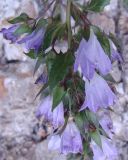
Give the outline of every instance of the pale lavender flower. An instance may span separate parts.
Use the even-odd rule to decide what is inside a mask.
[[[74,122],[69,122],[66,127],[64,131],[61,136],[61,153],[62,153],[66,155],[70,153],[82,153],[83,149],[82,141],[80,133]]]
[[[60,151],[61,138],[60,135],[53,135],[50,139],[48,145],[48,149],[51,150],[56,150]]]
[[[43,116],[44,119],[52,123],[54,128],[57,128],[63,125],[64,123],[64,114],[63,103],[61,102],[53,111],[52,113],[52,106],[53,100],[51,96],[46,96],[48,97],[44,98],[39,107],[37,111],[36,116],[39,117]]]
[[[95,112],[100,108],[107,108],[109,106],[113,105],[116,99],[116,96],[115,95],[110,88],[105,80],[100,76],[96,73],[95,73],[94,77],[90,81],[86,80],[85,87],[85,91],[86,97],[84,103],[81,108],[81,110],[85,109],[87,106],[91,111]]]
[[[43,43],[43,42],[45,31],[42,27],[41,29],[37,30],[39,31],[35,30],[30,34],[26,36],[22,39],[19,41],[17,42],[20,44],[25,43],[25,47],[27,54],[32,48],[37,54],[40,48]]]
[[[110,160],[115,160],[116,157],[117,159],[117,151],[115,147],[110,140],[103,136],[101,136],[102,146],[102,150],[93,140],[91,143],[91,147],[93,151],[94,157],[93,155],[93,160],[107,160],[105,159]]]
[[[0,32],[3,33],[3,37],[8,40],[9,40],[13,43],[17,41],[19,37],[19,35],[16,35],[14,34],[16,30],[17,30],[20,25],[19,24],[15,24],[17,25],[14,25],[7,29],[5,28],[3,28]]]
[[[48,76],[44,71],[37,79],[35,83],[36,84],[46,84],[48,80]]]
[[[99,70],[101,74],[105,75],[108,74],[111,69],[111,62],[109,58],[105,53],[98,40],[96,36],[92,30],[90,36],[90,37],[88,41],[87,41],[84,39],[81,41],[78,49],[76,54],[76,58],[74,66],[74,71],[76,72],[80,66],[82,73],[86,78],[91,79],[92,79],[93,75],[94,75],[94,71],[95,69]]]
[[[53,114],[53,118],[52,123],[55,128],[59,128],[57,127],[64,125],[64,112],[63,103],[62,102],[54,109]]]

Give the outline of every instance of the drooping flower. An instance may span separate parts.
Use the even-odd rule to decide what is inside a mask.
[[[8,40],[9,40],[13,43],[14,43],[18,40],[19,36],[19,35],[14,34],[17,29],[18,29],[19,25],[20,24],[15,24],[17,25],[14,25],[8,28],[9,29],[3,28],[0,32],[3,33],[3,37]]]
[[[63,125],[64,123],[64,114],[63,103],[61,102],[53,111],[52,113],[52,103],[53,101],[51,96],[46,96],[48,97],[44,98],[39,107],[36,113],[36,116],[39,117],[43,116],[44,119],[52,123],[53,127],[56,128],[57,128]]]
[[[93,155],[93,160],[107,160],[105,159],[110,160],[115,160],[116,157],[117,159],[117,151],[115,147],[110,140],[103,136],[101,136],[102,146],[102,150],[93,140],[91,143],[91,147],[93,151],[94,157]]]
[[[87,41],[84,39],[81,41],[78,49],[76,54],[76,58],[74,66],[74,71],[76,72],[80,66],[83,76],[89,79],[93,79],[92,78],[94,74],[95,69],[99,70],[101,74],[106,75],[111,69],[111,62],[109,58],[105,53],[98,40],[96,36],[92,30],[90,36],[90,37],[88,41]]]
[[[17,42],[20,44],[25,43],[25,49],[26,51],[24,52],[28,53],[32,48],[37,54],[40,48],[43,43],[43,42],[45,31],[42,27],[41,29],[37,30],[39,31],[35,30],[30,34],[26,36],[22,39],[19,41]]]
[[[86,80],[85,88],[85,92],[86,96],[84,103],[82,106],[81,110],[85,109],[87,106],[91,111],[95,112],[100,108],[107,108],[109,106],[113,105],[116,99],[116,96],[115,95],[110,88],[105,80],[100,76],[99,76],[96,72],[94,76],[90,81]]]
[[[64,131],[61,136],[61,153],[65,154],[66,156],[69,153],[82,153],[83,149],[82,141],[81,137],[80,132],[76,126],[74,122],[73,123],[72,121],[68,123]]]
[[[46,73],[44,71],[37,79],[35,83],[36,84],[46,84],[48,80],[48,77]]]
[[[49,141],[48,145],[48,149],[51,150],[58,150],[60,153],[60,149],[61,139],[60,135],[53,135]]]

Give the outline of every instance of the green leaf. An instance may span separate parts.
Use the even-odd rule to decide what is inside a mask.
[[[86,115],[87,119],[97,127],[99,127],[99,124],[96,114],[87,110],[86,113]]]
[[[40,18],[37,23],[36,25],[36,29],[37,27],[38,29],[42,27],[47,27],[45,26],[49,23],[47,23],[47,19],[41,18]]]
[[[106,54],[108,54],[109,58],[111,56],[111,52],[110,43],[108,38],[105,33],[102,32],[99,27],[95,26],[92,26],[92,28],[97,37],[97,38],[100,43]]]
[[[52,109],[53,111],[62,100],[64,96],[66,93],[62,87],[58,86],[56,86],[53,90],[53,102]]]
[[[102,144],[100,134],[98,130],[97,130],[93,132],[90,132],[90,135],[91,137],[100,148],[102,148]]]
[[[83,147],[84,157],[86,157],[86,159],[93,160],[93,155],[92,150],[90,146],[89,141],[88,143],[87,141],[83,143]]]
[[[105,6],[110,4],[110,0],[91,0],[91,1],[87,6],[86,5],[84,9],[87,10],[94,11],[95,12],[99,12],[103,11],[103,10]]]
[[[115,45],[120,52],[121,49],[121,43],[119,39],[118,40],[112,32],[111,34],[110,32],[109,37]]]
[[[21,13],[23,14],[19,14],[21,15],[13,19],[7,21],[10,22],[8,23],[14,24],[22,22],[25,22],[29,20],[31,20],[33,19],[29,17],[26,13]]]
[[[76,115],[75,116],[75,121],[79,129],[81,134],[82,134],[82,136],[86,138],[85,135],[86,134],[85,131],[85,127],[88,126],[88,122],[86,118],[85,112],[83,111],[84,112],[80,112]]]
[[[33,75],[35,75],[36,71],[39,69],[40,65],[44,63],[44,54],[41,52],[38,56],[34,69],[34,71]]]
[[[26,53],[24,54],[32,59],[36,59],[36,56],[34,50],[30,50],[30,52],[28,53]]]
[[[45,33],[43,44],[43,50],[46,50],[49,46],[50,48],[50,46],[53,42],[55,38],[59,38],[58,39],[62,36],[65,31],[65,27],[66,25],[56,22],[53,23],[48,25],[48,26]]]
[[[19,26],[16,31],[15,30],[14,35],[20,35],[24,33],[30,33],[32,31],[30,27],[26,24],[22,24],[21,26],[20,24],[20,28]]]
[[[65,54],[61,54],[57,55],[53,62],[53,64],[50,71],[49,76],[49,85],[52,90],[60,81],[62,81],[68,72],[69,71],[69,67],[73,64],[73,57],[71,53],[67,53]]]

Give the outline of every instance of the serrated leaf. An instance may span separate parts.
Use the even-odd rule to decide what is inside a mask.
[[[65,76],[68,72],[69,68],[73,63],[73,59],[72,54],[68,53],[66,54],[61,54],[57,55],[53,62],[53,64],[49,74],[49,85],[52,90],[59,82],[63,80]]]
[[[22,24],[21,26],[20,24],[20,28],[19,26],[14,33],[14,35],[20,35],[24,33],[30,33],[31,32],[31,28],[26,24]]]
[[[66,93],[62,87],[58,86],[56,86],[53,90],[53,102],[52,109],[53,111],[62,100],[64,96]]]
[[[103,10],[105,6],[110,4],[110,0],[91,0],[91,2],[83,9],[88,10],[96,12],[100,12],[103,11]]]
[[[101,148],[102,148],[102,144],[100,134],[98,130],[97,130],[93,132],[90,132],[90,135],[91,137],[97,145]]]
[[[22,22],[25,22],[29,20],[31,20],[33,19],[29,17],[26,13],[21,13],[23,14],[19,14],[21,15],[13,19],[7,21],[10,22],[8,23],[14,24]]]

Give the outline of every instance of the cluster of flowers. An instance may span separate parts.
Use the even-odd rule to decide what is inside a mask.
[[[98,115],[100,109],[103,110],[112,105],[113,105],[116,100],[116,96],[110,88],[107,83],[100,75],[107,75],[111,71],[112,65],[112,61],[117,60],[122,62],[122,58],[120,56],[111,40],[110,39],[111,49],[111,57],[109,58],[105,53],[93,31],[91,29],[89,41],[87,41],[83,38],[80,43],[76,53],[76,57],[74,67],[74,72],[80,72],[85,82],[85,100],[79,112],[83,112],[86,108]],[[37,118],[43,116],[44,119],[52,124],[54,133],[52,135],[48,145],[49,149],[53,150],[57,150],[64,154],[75,153],[75,154],[79,153],[83,154],[83,148],[82,137],[80,132],[73,118],[74,117],[69,117],[69,118],[66,124],[64,115],[65,111],[64,106],[62,101],[52,112],[53,97],[50,95],[43,99],[40,105],[36,114]],[[115,148],[111,143],[110,137],[111,139],[113,134],[112,124],[109,113],[102,115],[99,122],[102,127],[110,138],[106,138],[105,136],[101,135],[102,149],[91,139],[90,146],[93,152],[93,160],[104,160],[107,158],[112,160],[117,156],[117,152]],[[19,26],[17,23],[8,29],[2,29],[1,31],[3,35],[7,40],[11,40],[12,43],[16,43],[20,44],[24,43],[26,52],[27,53],[32,49],[37,53],[43,43],[45,31],[43,28],[36,30],[29,34],[24,37],[23,38],[15,34],[15,32]],[[46,73],[44,73],[37,79],[36,84],[41,83],[45,84],[48,79]],[[59,131],[59,128],[63,128],[63,131]],[[86,132],[86,125],[85,130]]]

